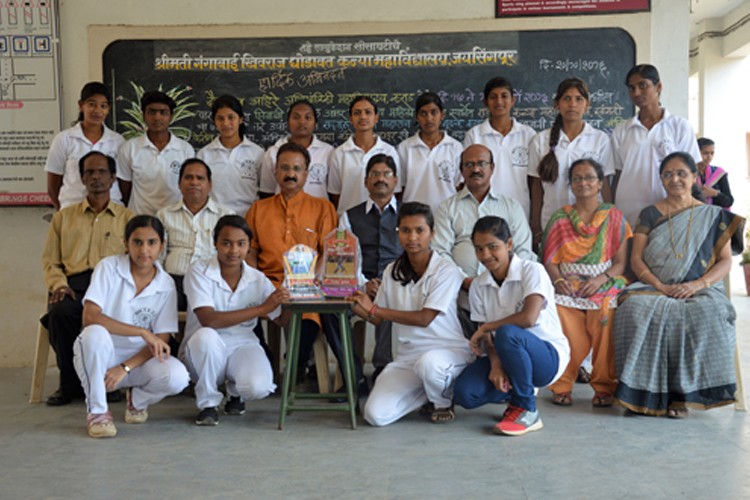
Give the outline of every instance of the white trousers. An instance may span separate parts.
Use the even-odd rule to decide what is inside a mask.
[[[388,425],[420,407],[428,401],[433,403],[438,408],[450,407],[452,403],[453,387],[456,378],[467,365],[472,356],[470,352],[442,348],[427,351],[415,358],[404,359],[397,357],[395,361],[388,364],[377,379],[365,406],[364,417],[372,426],[383,426]]]
[[[92,413],[105,413],[108,409],[106,398],[105,376],[108,369],[117,366],[131,357],[134,353],[118,352],[115,348],[111,336],[107,329],[100,325],[90,325],[83,330],[74,343],[74,365],[81,381],[86,396],[87,412]],[[176,358],[170,357],[162,361],[152,358],[140,366],[132,368],[131,372],[122,379],[116,388],[132,387],[132,405],[139,410],[143,410],[167,396],[178,394],[188,385],[189,377],[185,366]]]
[[[188,340],[183,353],[183,359],[195,384],[196,406],[201,409],[220,406],[223,396],[217,387],[226,381],[226,388],[229,395],[248,400],[262,399],[273,393],[276,388],[273,379],[272,367],[263,349],[256,339],[224,339],[215,329],[204,327],[196,331]]]

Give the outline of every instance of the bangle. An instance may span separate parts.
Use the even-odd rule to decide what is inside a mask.
[[[709,281],[705,278],[701,278],[701,279],[703,283],[705,288],[710,288],[711,285]]]
[[[561,277],[553,281],[553,286],[556,286],[558,283],[566,281],[566,278]]]
[[[602,274],[609,280],[613,279],[612,278],[612,276],[605,270]]]
[[[640,281],[641,281],[642,277],[648,273],[650,273],[650,270],[648,269],[646,269],[638,275],[637,279]]]
[[[378,306],[374,304],[373,304],[372,308],[369,310],[368,315],[368,320],[372,322],[376,319],[375,314],[377,312]]]

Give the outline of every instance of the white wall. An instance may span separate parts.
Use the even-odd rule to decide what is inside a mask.
[[[493,1],[417,0],[381,0],[377,3],[346,0],[319,0],[308,2],[293,0],[213,0],[209,2],[194,0],[60,0],[60,27],[64,123],[70,123],[77,116],[76,101],[80,87],[88,80],[101,78],[101,52],[110,41],[125,36],[132,38],[187,37],[237,37],[299,35],[402,33],[446,31],[552,29],[587,27],[620,27],[628,31],[636,41],[638,62],[657,62],[667,85],[663,102],[675,112],[684,116],[687,112],[687,48],[682,39],[688,37],[689,27],[685,18],[690,0],[662,0],[651,2],[655,12],[620,15],[495,20]],[[0,329],[0,366],[23,366],[31,363],[37,318],[42,308],[44,296],[40,266],[40,257],[48,225],[40,218],[47,210],[36,208],[0,208],[0,225],[3,229],[0,299],[4,328]],[[663,33],[659,26],[670,26]]]

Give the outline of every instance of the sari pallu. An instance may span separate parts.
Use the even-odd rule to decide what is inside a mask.
[[[687,299],[672,299],[641,282],[636,282],[625,289],[620,296],[614,323],[615,365],[619,383],[615,396],[620,405],[639,413],[662,415],[671,407],[678,408],[688,406],[703,409],[732,404],[736,387],[733,360],[735,345],[735,310],[725,294],[723,284],[717,283]],[[675,284],[700,279],[715,262],[721,249],[736,231],[742,231],[744,219],[717,207],[701,205],[694,207],[691,224],[691,208],[683,210],[671,216],[673,240],[670,234],[669,219],[652,206],[642,212],[636,230],[649,236],[642,258],[650,271],[665,284]],[[674,252],[683,252],[683,257],[678,259]],[[691,238],[686,242],[689,224]]]
[[[611,266],[611,261],[624,241],[633,236],[632,232],[623,215],[613,204],[601,203],[589,224],[584,223],[573,206],[567,205],[556,211],[550,219],[544,234],[543,263],[558,265],[561,275],[571,283],[573,289],[577,291],[585,280],[601,274]],[[624,276],[613,276],[595,294],[587,298],[562,295],[556,294],[556,303],[562,306],[588,310],[593,309],[602,309],[602,318],[607,318],[610,303],[628,283]]]
[[[732,195],[728,192],[723,192],[726,190],[728,191],[727,174],[721,167],[707,165],[704,174],[699,174],[697,177],[697,184],[700,188],[704,186],[718,190],[720,193]],[[705,202],[708,204],[715,204],[715,201],[713,197],[706,197]],[[731,206],[724,206],[727,210],[731,209]],[[723,185],[725,189],[722,189]]]

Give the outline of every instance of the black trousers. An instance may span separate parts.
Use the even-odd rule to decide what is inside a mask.
[[[323,331],[327,341],[336,358],[341,370],[345,366],[343,362],[343,348],[341,338],[341,333],[340,322],[338,316],[334,314],[320,314]],[[306,366],[309,360],[313,345],[319,329],[317,324],[311,320],[303,320],[300,340],[299,359],[299,363],[298,367]],[[355,383],[363,379],[363,374],[362,363],[355,351],[354,353],[355,375]]]
[[[48,330],[50,344],[55,352],[57,364],[60,371],[60,381],[59,388],[64,394],[72,397],[83,394],[82,386],[73,364],[73,345],[82,328],[82,301],[91,279],[92,271],[85,272],[68,276],[68,285],[75,293],[76,298],[72,299],[67,296],[60,302],[53,304],[49,304],[47,314],[41,319],[42,323]]]

